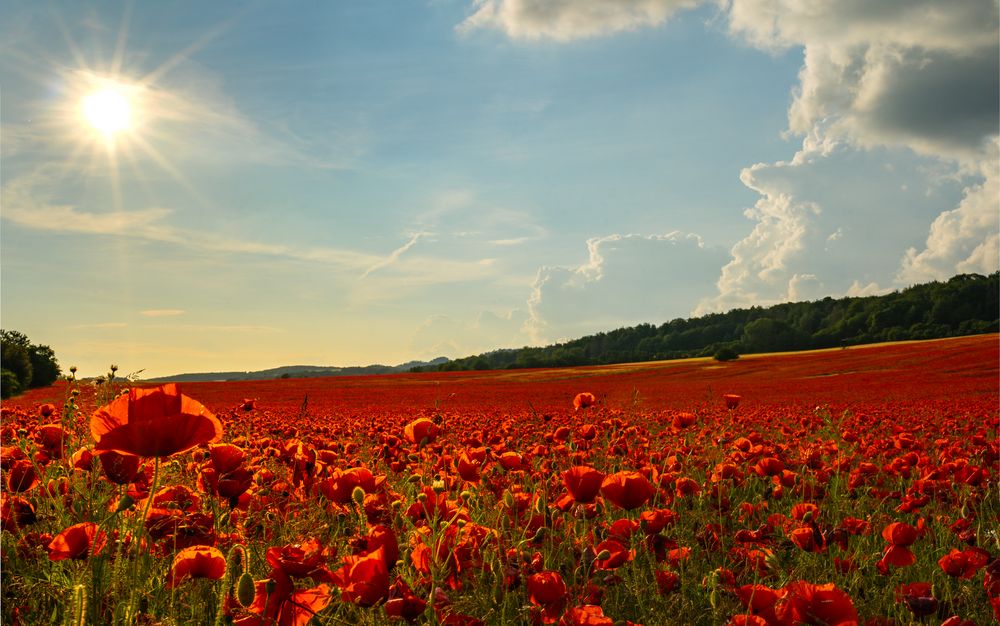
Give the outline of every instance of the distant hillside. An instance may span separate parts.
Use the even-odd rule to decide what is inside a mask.
[[[299,365],[285,366],[257,371],[244,371],[189,373],[150,379],[149,382],[192,382],[277,379],[282,378],[308,378],[338,376],[351,376],[398,373],[409,371],[417,367],[425,367],[432,369],[449,361],[446,357],[439,357],[430,361],[413,361],[393,366],[377,364],[365,366],[352,366],[344,367]]]
[[[605,332],[550,346],[499,350],[417,369],[424,371],[529,368],[608,364],[719,355],[721,359],[744,353],[802,350],[892,341],[942,338],[1000,331],[1000,272],[986,276],[972,274],[958,275],[945,282],[930,282],[881,296],[834,298],[736,310],[689,319],[676,319],[658,326],[646,324]]]

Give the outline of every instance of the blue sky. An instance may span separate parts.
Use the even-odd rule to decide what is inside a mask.
[[[998,270],[997,11],[994,1],[849,3],[796,0],[432,1],[409,3],[5,3],[0,31],[1,323],[55,349],[62,364],[95,375],[112,363],[150,376],[189,371],[257,369],[287,364],[358,364],[469,354],[494,348],[546,343],[625,325],[756,304],[883,291],[964,272]],[[86,96],[109,87],[127,95],[131,122],[123,132],[101,134],[81,112]]]

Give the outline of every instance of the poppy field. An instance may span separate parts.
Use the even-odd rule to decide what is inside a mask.
[[[233,624],[244,626],[327,624],[643,624],[820,625],[987,624],[1000,619],[1000,443],[1000,345],[997,334],[965,338],[747,357],[726,364],[707,359],[573,368],[131,386],[111,376],[98,383],[69,380],[5,401],[2,411],[2,623],[6,624]]]

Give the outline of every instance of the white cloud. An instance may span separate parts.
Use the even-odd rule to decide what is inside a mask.
[[[415,245],[421,237],[428,233],[414,233],[407,242],[398,248],[394,250],[387,256],[367,268],[361,276],[361,278],[365,278],[373,272],[390,266],[397,262],[401,256]]]
[[[457,27],[460,32],[481,28],[493,28],[501,31],[511,38],[532,40],[549,39],[563,42],[584,38],[602,36],[661,24],[677,11],[699,5],[700,0],[481,0],[476,3],[474,12]]]
[[[995,160],[984,168],[985,181],[980,184],[966,188],[961,203],[954,209],[941,213],[931,225],[925,246],[922,250],[912,247],[906,251],[896,282],[907,284],[946,279],[957,273],[976,273],[989,274],[1000,268],[1000,172]]]
[[[530,317],[524,326],[534,343],[546,343],[630,324],[649,322],[655,323],[690,314],[691,304],[710,294],[712,282],[726,258],[723,251],[706,247],[698,236],[675,232],[664,235],[611,235],[587,240],[588,259],[577,267],[544,267],[539,269],[528,304]]]

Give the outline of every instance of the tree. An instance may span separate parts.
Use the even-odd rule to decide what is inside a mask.
[[[3,365],[3,369],[12,373],[18,382],[19,390],[28,389],[32,379],[32,368],[30,353],[31,344],[27,337],[22,333],[15,331],[0,330],[0,361]],[[8,395],[4,391],[6,397],[13,395],[16,391]]]
[[[29,388],[44,387],[52,384],[57,380],[61,372],[53,350],[49,346],[32,344],[26,335],[17,331],[0,330],[0,359],[3,365],[3,385],[2,394],[4,398],[9,397]]]

